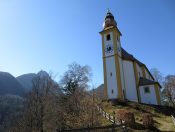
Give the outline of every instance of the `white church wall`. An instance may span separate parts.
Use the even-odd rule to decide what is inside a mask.
[[[122,90],[126,89],[123,87],[125,87],[124,80],[124,75],[123,66],[123,62],[121,58],[119,57],[120,70],[121,80],[122,86]]]
[[[135,78],[134,71],[133,62],[124,60],[123,61],[124,77],[125,81],[126,97],[128,100],[135,101],[137,102],[138,101],[137,96],[136,86],[135,82]]]
[[[136,63],[138,77],[141,78],[139,77],[143,77],[142,70],[142,68],[137,64]]]
[[[154,85],[144,85],[146,86],[141,86],[139,87],[141,98],[141,102],[144,103],[149,104],[153,104],[157,105],[156,95]],[[149,87],[150,91],[150,93],[145,93],[144,89],[145,87]]]
[[[116,99],[118,94],[117,84],[116,73],[116,69],[114,56],[112,57],[110,57],[106,58],[106,68],[107,82],[107,88],[108,88],[107,90],[108,94],[108,98],[111,99]],[[112,72],[112,77],[111,75]],[[113,90],[113,94],[112,92]]]
[[[121,56],[122,55],[121,48],[121,44],[119,40],[117,40],[117,45],[116,43],[117,51],[118,55]]]
[[[145,69],[146,77],[148,79],[153,80],[148,71]]]

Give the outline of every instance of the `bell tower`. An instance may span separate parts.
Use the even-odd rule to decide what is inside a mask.
[[[120,38],[121,34],[118,28],[117,29],[117,24],[112,14],[108,9],[103,25],[103,29],[100,33],[102,38],[102,46],[103,60],[104,78],[104,94],[107,100],[108,99],[123,99],[123,93],[122,78],[121,74],[123,74],[122,62],[121,58],[122,54],[121,53],[121,49]]]

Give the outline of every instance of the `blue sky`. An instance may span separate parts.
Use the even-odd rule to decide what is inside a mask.
[[[25,73],[35,73],[42,69],[57,74],[57,81],[66,69],[67,71],[67,66],[73,62],[76,62],[82,65],[88,65],[92,68],[93,78],[93,83],[96,87],[103,82],[102,48],[101,45],[101,37],[98,32],[102,30],[102,24],[108,8],[109,8],[115,17],[122,35],[121,41],[122,47],[132,54],[142,62],[146,64],[148,68],[156,68],[161,71],[164,75],[171,74],[175,74],[175,64],[174,60],[175,54],[175,1],[173,0],[125,0],[66,0],[13,0],[0,0],[0,71],[10,72],[13,76],[18,76]]]

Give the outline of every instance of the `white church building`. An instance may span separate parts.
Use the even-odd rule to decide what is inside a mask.
[[[155,81],[153,77],[148,69],[145,64],[136,59],[135,57],[122,48],[120,40],[121,35],[122,35],[117,26],[117,24],[113,16],[110,11],[108,11],[105,18],[103,26],[103,30],[100,33],[102,37],[103,60],[104,78],[104,93],[106,98],[109,99],[123,99],[136,102],[149,104],[160,105],[161,105],[160,88],[161,87],[159,83]]]

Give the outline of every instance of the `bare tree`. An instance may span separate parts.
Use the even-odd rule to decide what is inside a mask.
[[[64,123],[63,127],[69,128],[86,127],[92,125],[98,124],[98,122],[97,111],[93,110],[95,109],[93,101],[94,101],[93,97],[89,94],[89,91],[87,91],[90,78],[90,71],[88,66],[82,66],[78,64],[74,63],[70,65],[68,71],[66,71],[63,77],[60,82],[60,85],[63,91],[64,95],[62,98],[61,105],[61,112],[63,115],[63,121],[64,119],[63,125]],[[94,119],[95,117],[95,121]]]
[[[58,84],[54,82],[51,76],[39,76],[33,80],[33,88],[31,92],[26,96],[25,101],[25,107],[24,111],[23,116],[17,123],[17,127],[12,131],[25,132],[42,132],[53,131],[57,128],[72,128],[92,126],[101,124],[98,119],[102,119],[101,118],[98,113],[98,112],[94,106],[94,102],[95,98],[88,92],[90,78],[91,74],[90,73],[90,68],[87,66],[82,66],[78,64],[74,63],[69,65],[69,69],[64,74],[60,82],[60,86],[63,91],[63,94],[57,94],[58,89]]]
[[[171,105],[175,107],[175,75],[169,75],[165,77],[164,86],[165,90],[164,88],[164,92],[165,100],[166,98],[169,102],[169,105]]]
[[[58,88],[58,84],[53,81],[50,75],[38,75],[33,81],[33,87],[31,92],[27,95],[25,103],[26,103],[25,106],[24,115],[22,119],[18,122],[18,125],[20,129],[20,131],[32,132],[33,131],[42,132],[47,131],[47,127],[46,127],[48,122],[47,120],[48,116],[50,116],[54,103],[55,99],[55,97],[53,94],[53,93],[55,94],[56,93]]]
[[[90,72],[90,67],[88,66],[82,66],[76,63],[73,63],[67,67],[69,68],[64,74],[64,75],[61,80],[60,83],[62,87],[61,87],[63,91],[66,95],[70,95],[74,93],[77,89],[81,88],[82,89],[87,89],[88,87],[88,83],[90,80],[91,73]]]
[[[154,68],[150,69],[150,70],[155,80],[161,84],[163,84],[163,80],[164,80],[162,73],[156,68]]]

